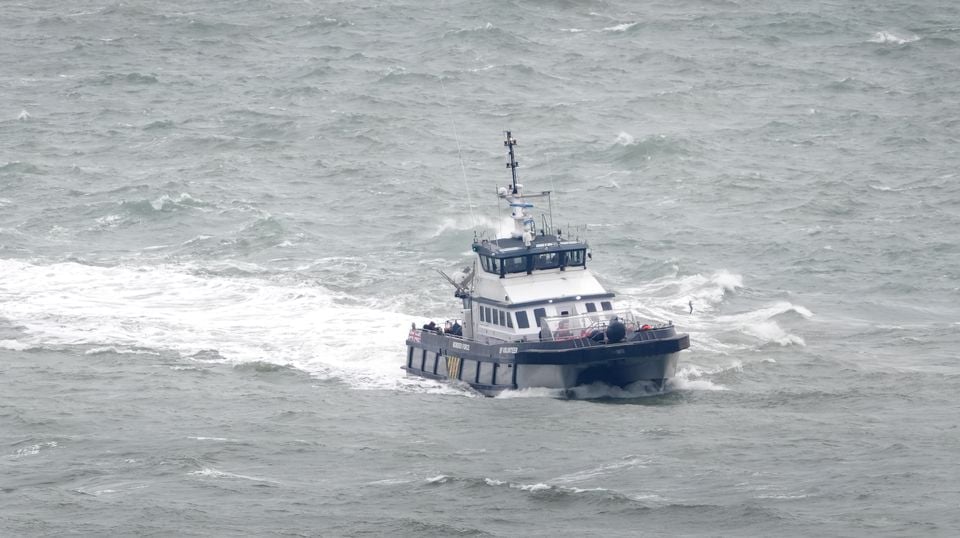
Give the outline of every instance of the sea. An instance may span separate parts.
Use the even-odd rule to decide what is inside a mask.
[[[512,0],[468,1],[170,0],[10,0],[0,10],[0,536],[958,536],[960,522],[960,4],[946,0],[788,2],[783,0]],[[578,387],[570,399],[546,389],[514,390],[489,399],[465,387],[406,377],[402,371],[408,327],[457,317],[458,299],[441,275],[471,264],[473,238],[498,234],[506,217],[495,190],[511,181],[502,140],[508,129],[518,141],[519,179],[529,191],[551,190],[554,221],[591,245],[589,267],[622,305],[651,320],[671,321],[692,340],[664,392],[596,385]]]

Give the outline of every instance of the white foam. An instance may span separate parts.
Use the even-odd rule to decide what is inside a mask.
[[[108,353],[121,354],[137,354],[158,356],[159,352],[148,350],[119,348],[115,346],[104,346],[92,348],[84,352],[85,355],[95,355]]]
[[[798,314],[805,319],[813,318],[813,313],[804,307],[781,301],[763,308],[739,314],[717,317],[716,322],[723,326],[734,329],[758,339],[763,343],[774,343],[784,346],[794,345],[805,346],[804,338],[792,334],[783,329],[777,322],[772,319],[776,316],[792,312]]]
[[[467,214],[461,216],[444,218],[429,237],[437,237],[448,231],[459,231],[479,229],[486,229],[493,230],[498,238],[509,237],[511,232],[514,228],[514,222],[509,216],[505,216],[498,219],[479,215],[474,218]]]
[[[9,339],[0,340],[0,349],[4,349],[14,351],[25,351],[33,348],[33,346],[16,340]]]
[[[603,31],[612,32],[623,32],[630,29],[640,23],[638,22],[632,22],[630,23],[625,23],[617,25],[610,27],[603,28]]]
[[[220,479],[223,478],[248,480],[258,482],[278,484],[279,482],[273,480],[251,476],[222,471],[212,468],[204,468],[200,470],[188,473],[189,475]]]
[[[13,260],[0,260],[0,316],[24,328],[28,336],[0,342],[4,348],[18,350],[47,345],[93,345],[90,354],[111,351],[136,353],[143,349],[172,351],[188,357],[215,349],[222,362],[237,363],[260,361],[293,366],[321,378],[338,378],[358,388],[406,388],[459,394],[463,392],[433,382],[405,380],[399,367],[404,355],[403,341],[412,318],[401,314],[374,309],[319,286],[303,284],[281,284],[265,280],[192,275],[182,267],[96,267],[74,263],[39,265]]]
[[[539,483],[535,484],[510,484],[511,488],[519,489],[525,491],[533,492],[547,490],[551,489],[551,486],[544,483]]]
[[[915,35],[910,35],[903,37],[897,35],[891,32],[885,31],[878,31],[868,40],[874,43],[902,45],[903,44],[916,41],[921,38]]]
[[[635,138],[627,132],[621,131],[618,135],[615,141],[616,144],[624,146],[631,145],[635,143]]]
[[[36,455],[42,450],[48,448],[54,448],[58,446],[57,441],[51,441],[49,442],[40,443],[17,449],[13,456],[15,458],[20,458],[20,457]]]
[[[622,460],[605,464],[585,470],[563,475],[552,480],[552,482],[564,484],[568,483],[579,482],[592,479],[609,474],[622,472],[623,469],[636,468],[643,468],[651,461],[632,456],[628,456]]]
[[[496,395],[496,398],[503,399],[526,398],[548,398],[555,399],[564,397],[564,391],[560,389],[540,388],[527,388],[515,390],[506,390]]]
[[[739,361],[734,361],[726,366],[719,366],[712,368],[703,368],[692,364],[688,364],[679,368],[675,376],[667,381],[667,388],[670,390],[687,391],[724,391],[729,390],[724,386],[714,382],[704,377],[714,375],[729,371],[742,371],[742,363]]]

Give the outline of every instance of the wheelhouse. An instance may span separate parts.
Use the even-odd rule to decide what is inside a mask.
[[[492,240],[483,240],[474,244],[473,249],[478,255],[479,265],[484,271],[504,278],[509,274],[532,274],[536,271],[555,269],[564,270],[569,267],[586,267],[587,256],[587,245],[581,241],[560,239],[555,236],[541,235],[532,241],[529,247],[524,246],[522,241],[512,238]]]

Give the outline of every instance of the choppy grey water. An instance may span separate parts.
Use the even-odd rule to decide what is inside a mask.
[[[955,535],[959,532],[960,246],[960,118],[960,8],[948,0],[815,3],[754,1],[368,2],[52,2],[3,3],[0,34],[0,533],[7,535],[415,535],[419,536],[672,535]],[[408,324],[453,316],[456,303],[433,269],[453,270],[467,262],[473,230],[497,226],[494,186],[507,182],[501,137],[508,127],[520,139],[521,178],[529,188],[556,191],[558,221],[587,224],[595,271],[627,307],[673,321],[693,339],[668,394],[654,396],[595,386],[566,402],[543,390],[492,398],[400,375]]]

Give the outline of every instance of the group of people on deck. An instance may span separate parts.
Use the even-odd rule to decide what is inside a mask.
[[[462,336],[462,327],[457,319],[452,321],[448,320],[442,328],[433,321],[423,325],[423,330],[426,330],[443,334],[450,334],[456,336]]]

